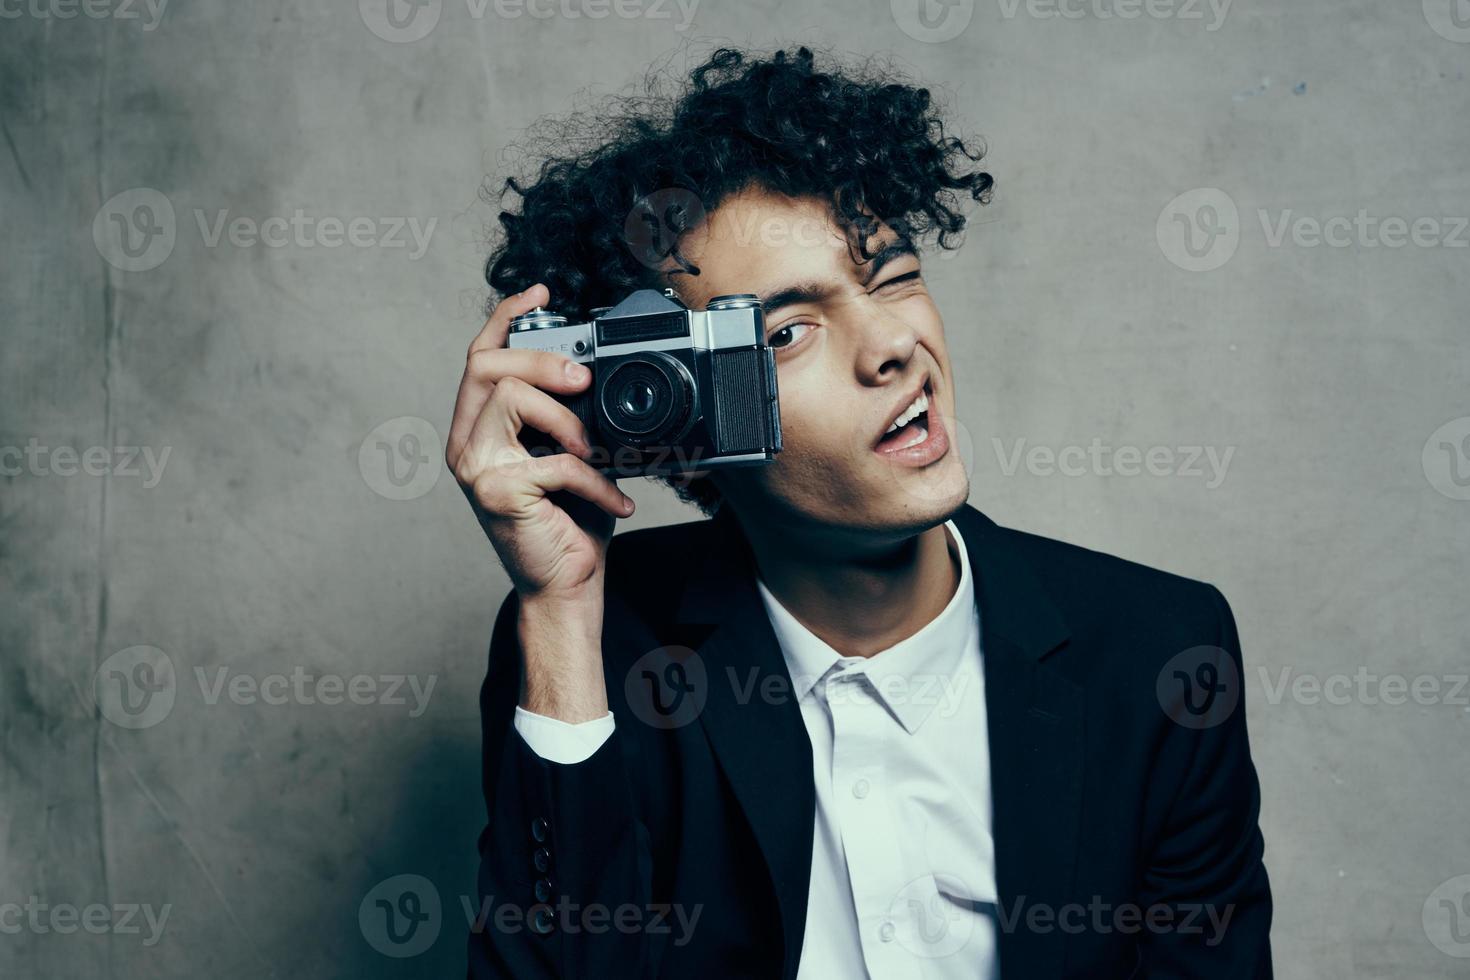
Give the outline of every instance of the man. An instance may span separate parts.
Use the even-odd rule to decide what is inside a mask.
[[[961,141],[944,137],[925,92],[880,76],[818,71],[806,48],[760,61],[717,51],[666,116],[628,115],[596,151],[549,164],[524,196],[488,274],[504,298],[472,345],[446,455],[514,585],[495,622],[481,704],[488,825],[480,839],[482,916],[469,941],[471,977],[953,977],[1056,978],[1269,977],[1271,905],[1246,728],[1235,622],[1214,587],[997,525],[968,504],[969,478],[955,445],[957,388],[940,313],[922,278],[918,236],[962,229],[953,191],[984,200],[992,184]],[[640,287],[667,287],[696,310],[716,295],[756,292],[776,358],[785,448],[769,466],[701,471],[674,486],[713,518],[611,537],[633,503],[595,469],[580,420],[556,399],[590,383],[559,354],[505,349],[510,318],[543,305],[577,316]],[[699,204],[664,221],[674,235],[652,264],[624,239],[625,217],[660,187],[686,190]],[[518,437],[527,428],[551,435],[567,452],[532,458]]]

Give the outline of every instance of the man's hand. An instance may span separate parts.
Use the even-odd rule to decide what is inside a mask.
[[[561,354],[505,347],[511,318],[548,302],[549,291],[540,283],[499,303],[469,349],[446,449],[446,460],[513,583],[520,601],[519,627],[526,666],[522,703],[527,709],[574,723],[607,713],[600,647],[606,550],[617,518],[631,515],[635,505],[615,484],[585,461],[592,453],[586,430],[577,416],[550,393],[573,395],[590,384],[591,372]],[[526,424],[556,439],[568,452],[533,458],[517,437]]]

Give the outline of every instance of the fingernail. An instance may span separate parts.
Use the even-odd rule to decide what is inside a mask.
[[[632,513],[634,506],[632,499],[624,495],[623,500],[623,509],[625,513]]]
[[[588,372],[586,368],[580,364],[573,362],[568,362],[565,366],[565,370],[567,378],[572,381],[577,382],[583,381],[587,376]]]

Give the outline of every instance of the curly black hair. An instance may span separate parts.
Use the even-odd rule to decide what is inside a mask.
[[[671,94],[660,92],[655,73],[647,75],[643,94],[612,97],[599,107],[535,126],[549,145],[533,181],[507,179],[497,196],[519,195],[520,212],[500,211],[503,235],[486,262],[485,280],[501,298],[541,281],[550,289],[549,307],[578,320],[640,288],[665,288],[672,273],[699,274],[677,249],[680,236],[733,194],[754,186],[791,197],[820,197],[866,261],[868,240],[882,221],[913,242],[936,230],[939,248],[957,248],[966,219],[959,209],[961,192],[984,205],[990,199],[993,177],[971,167],[985,152],[949,135],[927,88],[912,86],[901,73],[883,64],[820,67],[810,47],[759,57],[722,47],[689,74],[689,84]],[[716,510],[721,496],[709,477],[654,476],[707,515]],[[652,227],[655,241],[647,241],[642,230]]]

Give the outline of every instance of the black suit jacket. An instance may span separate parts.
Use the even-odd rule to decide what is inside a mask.
[[[795,977],[805,927],[815,814],[811,748],[782,654],[756,590],[749,548],[728,508],[707,520],[616,535],[608,552],[603,656],[615,732],[589,759],[571,766],[542,761],[513,729],[521,672],[513,591],[496,618],[482,694],[483,786],[490,820],[479,840],[481,918],[469,937],[472,978]],[[1248,745],[1237,629],[1223,596],[1214,587],[1081,548],[1001,527],[969,505],[954,516],[968,550],[982,630],[1000,919],[998,950],[1002,980],[1050,978],[1269,978],[1271,901],[1258,821],[1259,791]]]

